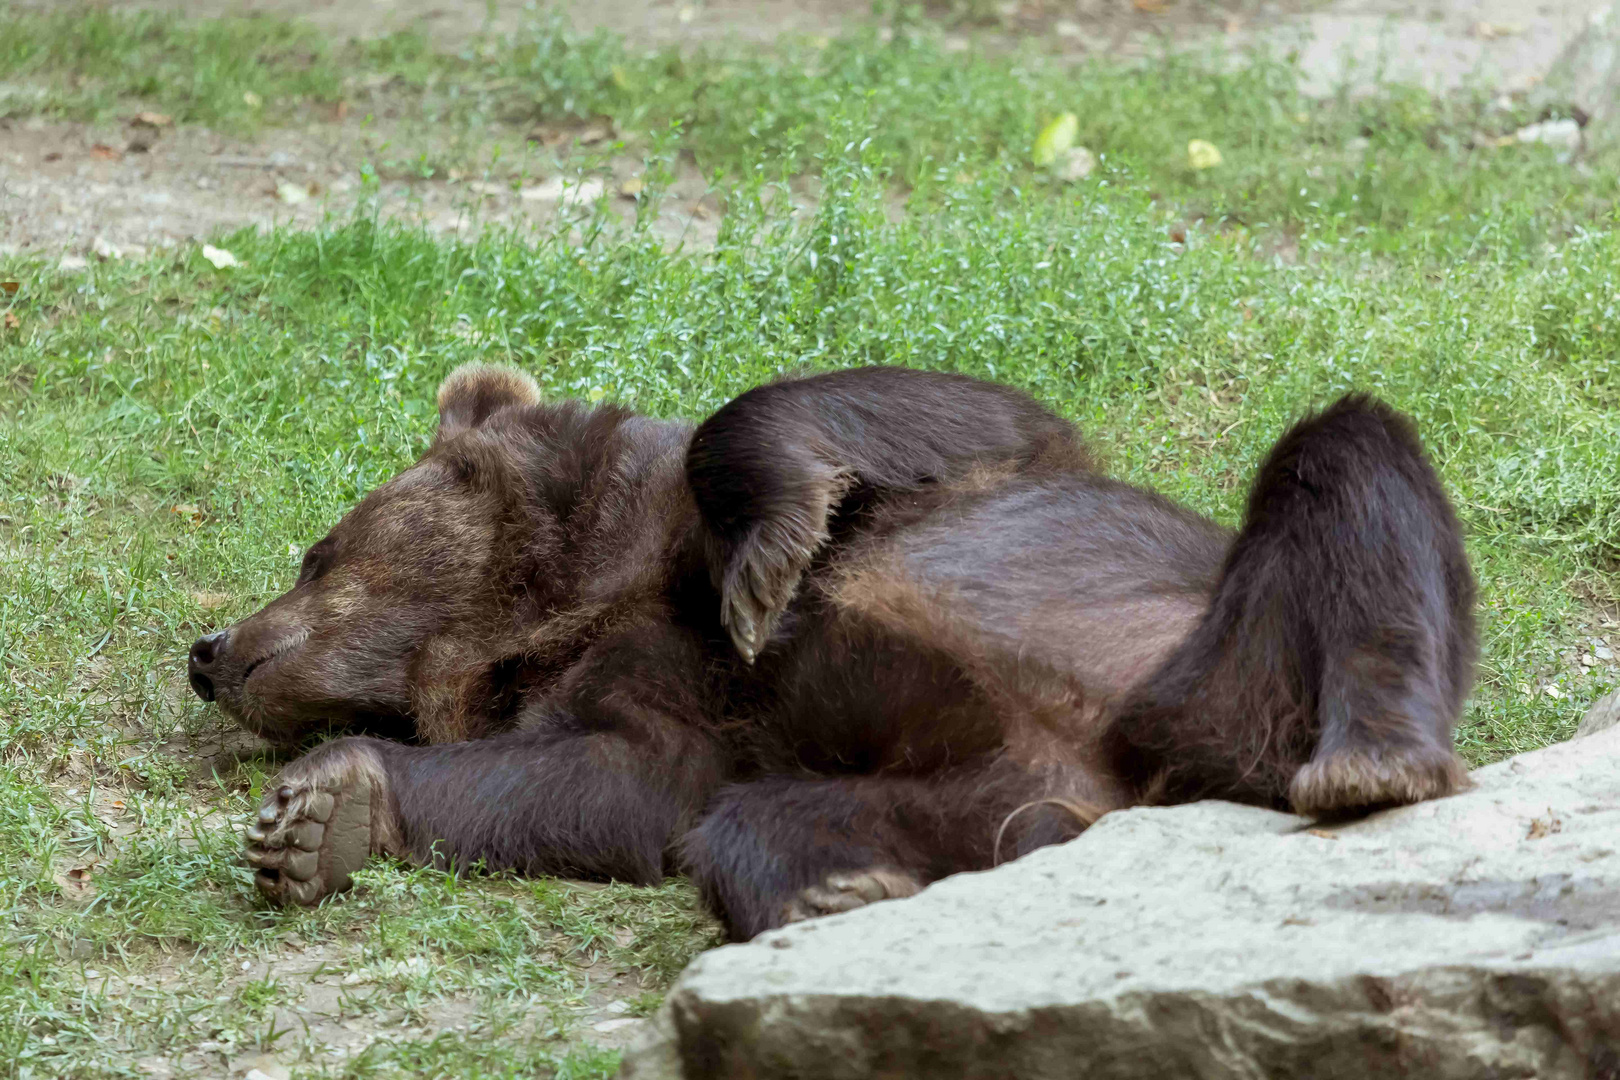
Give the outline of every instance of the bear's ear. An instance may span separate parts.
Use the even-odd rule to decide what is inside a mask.
[[[537,383],[528,375],[515,369],[474,362],[460,366],[441,383],[437,398],[440,419],[436,440],[451,438],[484,422],[497,411],[510,406],[530,406],[539,404],[541,396]]]

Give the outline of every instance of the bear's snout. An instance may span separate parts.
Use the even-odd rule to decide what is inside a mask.
[[[213,677],[216,666],[224,652],[229,630],[203,635],[190,648],[188,663],[188,677],[191,688],[203,701],[214,701],[216,694]]]

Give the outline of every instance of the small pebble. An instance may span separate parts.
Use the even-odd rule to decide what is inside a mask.
[[[600,1033],[608,1033],[641,1024],[641,1020],[633,1018],[623,1018],[603,1021],[592,1025],[593,1030]]]

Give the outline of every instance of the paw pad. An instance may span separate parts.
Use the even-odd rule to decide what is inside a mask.
[[[350,887],[353,872],[363,865],[371,850],[371,790],[367,781],[353,776],[332,791],[313,780],[284,779],[263,801],[245,836],[245,860],[257,869],[255,884],[266,898],[277,904],[313,905],[323,897]]]

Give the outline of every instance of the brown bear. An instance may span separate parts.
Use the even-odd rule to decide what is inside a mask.
[[[511,370],[469,365],[442,384],[438,436],[419,462],[372,493],[306,554],[295,587],[258,613],[193,645],[191,685],[254,732],[286,743],[333,723],[404,738],[342,737],[293,762],[270,788],[246,841],[260,890],[273,901],[307,904],[344,887],[368,855],[650,883],[673,871],[689,874],[735,939],[800,918],[912,893],[930,882],[1070,838],[1111,808],[1219,797],[1328,817],[1445,795],[1467,783],[1451,735],[1472,676],[1474,586],[1454,515],[1409,423],[1378,401],[1351,395],[1286,431],[1259,469],[1236,534],[1151,492],[1099,475],[1073,427],[1018,391],[963,377],[892,368],[850,370],[757,387],[697,425],[541,397],[531,379]]]

